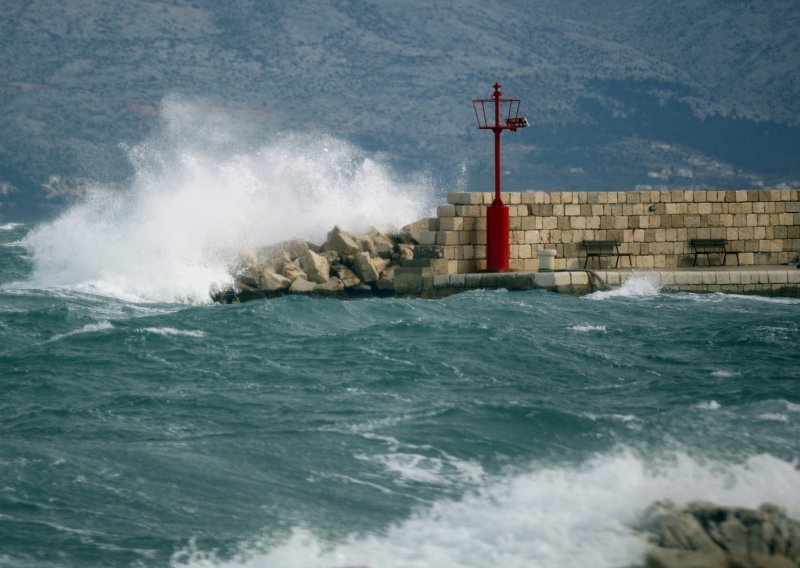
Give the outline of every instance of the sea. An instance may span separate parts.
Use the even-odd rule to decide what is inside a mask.
[[[0,566],[19,568],[170,567],[280,568],[619,567],[640,565],[649,540],[640,529],[652,502],[669,499],[680,505],[698,499],[747,508],[774,501],[800,519],[800,300],[718,294],[662,293],[643,273],[620,287],[579,297],[540,291],[475,290],[441,299],[393,298],[342,300],[291,296],[231,305],[212,304],[208,289],[235,274],[237,251],[295,236],[321,239],[332,226],[395,225],[431,213],[425,179],[397,181],[388,167],[336,138],[298,136],[291,142],[225,151],[168,129],[129,151],[137,173],[124,187],[93,188],[52,219],[32,224],[0,223]],[[179,126],[196,110],[174,103],[170,112]]]

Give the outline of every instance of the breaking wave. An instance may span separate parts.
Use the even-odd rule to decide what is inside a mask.
[[[335,224],[357,232],[373,225],[381,229],[400,226],[426,215],[432,207],[434,192],[424,179],[402,182],[384,164],[342,140],[323,134],[296,133],[272,134],[270,141],[251,143],[246,135],[239,136],[235,122],[219,112],[173,97],[163,101],[161,127],[148,141],[127,150],[135,173],[129,186],[121,190],[105,187],[92,188],[86,197],[53,221],[32,229],[24,243],[33,254],[35,269],[29,286],[40,288],[69,288],[134,301],[207,303],[210,285],[231,282],[231,263],[237,255],[252,248],[296,237],[319,242]]]
[[[614,455],[601,456],[578,468],[552,467],[495,481],[457,501],[442,501],[378,535],[352,536],[343,542],[327,542],[307,527],[296,527],[284,541],[276,545],[259,542],[243,545],[243,551],[232,558],[222,559],[193,545],[172,557],[173,568],[187,565],[196,568],[263,568],[277,566],[285,568],[328,568],[350,566],[393,568],[517,567],[624,566],[640,563],[647,544],[645,536],[635,530],[645,509],[655,500],[670,498],[680,504],[696,499],[707,499],[723,505],[755,507],[766,501],[775,501],[786,507],[791,516],[800,514],[800,495],[794,490],[800,483],[800,473],[795,465],[767,455],[753,456],[743,463],[733,464],[698,460],[681,453],[659,463],[649,463],[627,452]]]

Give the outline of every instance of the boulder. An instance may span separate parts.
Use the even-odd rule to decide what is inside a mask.
[[[401,262],[411,260],[414,258],[414,245],[410,244],[402,243],[398,243],[394,248],[394,258],[397,262]]]
[[[374,259],[366,252],[361,252],[356,255],[354,261],[354,271],[364,283],[372,283],[377,281],[381,272],[386,265],[386,261],[382,259]]]
[[[293,281],[289,289],[289,294],[306,294],[310,293],[314,291],[318,285],[303,278],[298,278]]]
[[[669,502],[657,502],[648,508],[646,516],[649,520],[643,528],[652,532],[652,541],[659,547],[647,552],[646,567],[663,568],[702,566],[718,566],[744,568],[782,568],[800,564],[800,523],[787,517],[785,510],[773,504],[764,504],[758,509],[720,506],[709,502],[695,501],[680,510]]]
[[[347,288],[359,285],[361,282],[360,278],[350,269],[346,266],[342,264],[336,264],[332,266],[332,271],[338,279],[342,281],[343,285]]]
[[[325,257],[328,261],[330,265],[336,264],[336,263],[340,262],[340,257],[337,251],[322,251],[320,254]]]
[[[302,269],[297,262],[293,261],[284,262],[280,269],[279,274],[287,278],[293,282],[299,279],[308,280],[307,275]]]
[[[246,284],[241,284],[238,290],[237,297],[240,302],[243,302],[252,300],[265,298],[265,293],[257,288],[253,286]]]
[[[303,254],[300,258],[300,265],[305,272],[308,280],[319,284],[323,284],[328,281],[330,272],[330,266],[327,258],[308,249]]]
[[[399,230],[399,237],[402,242],[412,244],[419,244],[420,231],[430,231],[431,221],[436,221],[436,218],[425,218],[406,225]]]
[[[258,285],[259,289],[265,292],[274,293],[286,290],[290,287],[292,281],[288,278],[277,273],[268,268],[264,268],[261,272]]]
[[[326,241],[322,248],[326,251],[336,251],[341,258],[352,258],[361,251],[361,247],[353,235],[343,230],[336,225],[333,230],[328,233]]]
[[[345,287],[342,281],[337,278],[332,278],[323,284],[317,284],[313,291],[316,294],[327,296],[337,296],[343,294]]]
[[[387,268],[382,271],[378,280],[376,284],[378,290],[394,290],[394,281],[395,273],[397,266],[392,266]]]
[[[395,244],[385,235],[373,228],[371,228],[368,233],[356,237],[361,246],[362,251],[367,252],[374,257],[391,258]]]

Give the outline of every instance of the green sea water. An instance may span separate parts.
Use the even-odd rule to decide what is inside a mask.
[[[109,274],[91,274],[92,285],[43,280],[42,228],[0,225],[0,565],[15,567],[417,567],[628,566],[640,561],[647,542],[631,529],[652,500],[670,498],[680,503],[699,498],[748,507],[775,500],[800,518],[800,301],[726,295],[662,294],[643,276],[616,290],[578,297],[535,291],[478,290],[438,300],[392,298],[345,301],[291,297],[226,306],[177,299],[147,300],[134,297],[142,287],[133,281],[128,295]]]

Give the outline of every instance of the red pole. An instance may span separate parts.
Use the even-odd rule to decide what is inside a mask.
[[[495,126],[493,130],[495,134],[495,197],[493,203],[487,209],[487,271],[492,272],[510,270],[509,265],[510,252],[509,241],[509,208],[503,204],[501,197],[501,151],[500,138],[502,130],[500,123],[500,104],[499,100],[502,95],[500,83],[495,83],[493,96],[495,107]]]

